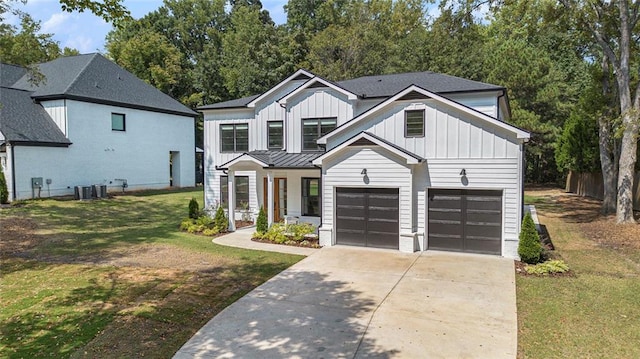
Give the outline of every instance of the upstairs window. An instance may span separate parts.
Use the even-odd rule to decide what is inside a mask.
[[[244,152],[248,151],[248,124],[244,123],[245,124],[221,124],[220,127],[221,148],[221,152]]]
[[[317,139],[323,136],[329,132],[336,128],[337,120],[336,118],[317,118],[313,119],[302,119],[303,127],[303,136],[302,150],[317,150],[321,148],[317,144]]]
[[[268,148],[271,150],[279,150],[283,148],[283,121],[269,121],[267,125],[268,127]]]
[[[405,113],[405,137],[424,137],[425,110],[406,110]]]
[[[249,176],[235,176],[235,194],[235,198],[236,202],[234,208],[237,209],[244,209],[248,208],[249,200]],[[220,202],[223,207],[228,208],[228,176],[220,176],[220,187],[221,197]]]
[[[112,130],[115,131],[125,131],[126,129],[126,125],[125,114],[113,113],[111,115],[111,120]]]

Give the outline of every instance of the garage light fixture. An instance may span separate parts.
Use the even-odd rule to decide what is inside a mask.
[[[464,177],[465,175],[466,177],[466,169],[463,168],[460,173],[460,175]]]
[[[367,169],[365,168],[366,169],[362,169],[361,174],[363,175],[367,175]]]

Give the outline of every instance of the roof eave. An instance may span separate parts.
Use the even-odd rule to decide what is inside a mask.
[[[75,95],[63,94],[54,94],[56,95],[32,96],[35,101],[40,102],[45,101],[65,99],[112,106],[149,111],[151,112],[162,113],[195,118],[199,116],[199,113],[191,110],[189,112],[183,111],[177,111],[166,109],[162,109],[155,107],[131,104],[114,101]]]

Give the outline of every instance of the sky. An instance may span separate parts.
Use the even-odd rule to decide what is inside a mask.
[[[27,0],[25,6],[19,2],[13,2],[13,7],[29,14],[36,20],[41,22],[41,33],[48,33],[53,35],[53,39],[58,42],[61,48],[68,47],[77,49],[81,53],[104,52],[104,44],[106,35],[113,28],[110,24],[88,12],[80,13],[68,13],[61,10],[60,3],[56,0]],[[132,17],[138,19],[162,6],[162,0],[124,0],[123,3],[130,12]],[[287,22],[283,7],[288,0],[262,0],[263,7],[267,9],[277,25]],[[14,25],[19,25],[19,18],[6,14],[5,22]]]

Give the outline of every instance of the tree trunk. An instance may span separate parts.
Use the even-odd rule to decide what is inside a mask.
[[[633,109],[629,109],[623,116],[623,123],[624,129],[621,146],[621,151],[619,163],[618,188],[617,213],[617,223],[636,223],[633,214],[633,188],[635,172],[635,166],[637,159],[637,148],[638,118]]]
[[[616,165],[617,155],[613,153],[616,149],[613,143],[610,111],[605,110],[600,116],[598,120],[599,130],[599,150],[601,166],[601,170],[603,178],[604,193],[601,211],[605,215],[611,214],[616,212],[616,206],[617,192],[616,181],[618,174]],[[603,56],[601,65],[602,69],[602,92],[604,98],[608,98],[611,90],[609,80],[609,63],[607,57]]]

